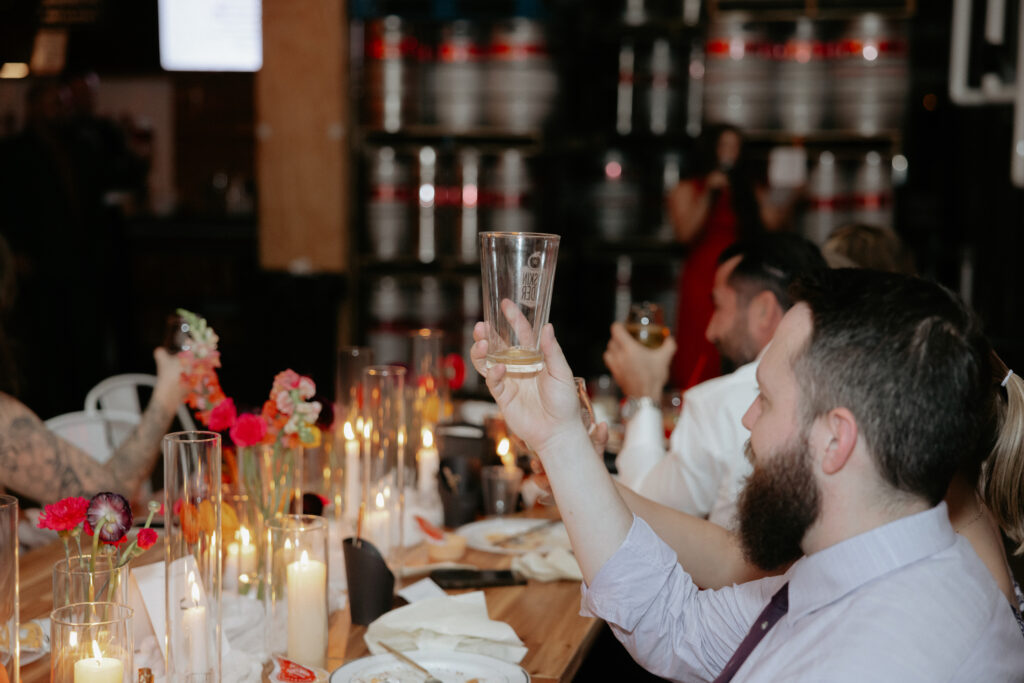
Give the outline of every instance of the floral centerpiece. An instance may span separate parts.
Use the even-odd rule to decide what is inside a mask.
[[[154,501],[149,503],[148,514],[144,527],[139,530],[134,539],[128,541],[128,533],[133,523],[133,515],[128,501],[118,493],[102,492],[88,500],[82,497],[69,497],[45,506],[38,522],[38,527],[55,531],[63,542],[68,570],[87,568],[82,566],[75,566],[74,562],[87,565],[90,579],[87,598],[91,603],[106,590],[106,599],[111,602],[117,588],[118,572],[114,571],[106,585],[98,585],[96,578],[98,558],[107,558],[114,569],[120,569],[155,544],[158,534],[150,527],[153,517],[161,507]],[[90,537],[91,552],[83,553],[82,536]],[[71,553],[71,543],[74,543],[77,554],[73,560]]]

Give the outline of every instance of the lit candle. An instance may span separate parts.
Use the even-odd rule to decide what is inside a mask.
[[[115,658],[103,657],[97,642],[93,639],[92,646],[94,657],[86,658],[77,661],[74,665],[74,683],[123,683],[124,667],[122,661]]]
[[[326,658],[328,627],[326,599],[327,581],[326,566],[324,562],[309,559],[307,551],[303,550],[298,561],[290,563],[287,567],[287,613],[288,633],[287,653],[289,659],[307,666],[326,668]]]
[[[367,511],[363,525],[363,536],[377,547],[382,556],[386,557],[390,549],[390,515],[387,506],[387,499],[383,492],[377,492],[374,508]]]
[[[437,477],[439,470],[439,457],[438,450],[434,447],[432,433],[429,428],[423,428],[421,433],[422,439],[422,446],[418,451],[416,456],[418,468],[418,476],[417,487],[420,492],[429,492],[437,489]]]
[[[182,620],[182,628],[184,635],[184,654],[186,662],[186,674],[204,674],[208,673],[207,658],[207,637],[206,608],[201,605],[201,596],[198,584],[196,583],[194,574],[190,571],[189,580],[191,591],[191,606],[185,608]]]
[[[345,489],[347,516],[354,520],[358,513],[360,497],[360,447],[351,422],[345,421],[343,432],[345,439]]]
[[[251,541],[251,535],[249,529],[243,526],[239,529],[238,536],[240,544],[239,549],[238,568],[240,576],[247,577],[250,581],[255,574],[257,567],[257,550],[255,545]]]
[[[508,438],[502,438],[497,447],[496,451],[506,469],[511,469],[515,467],[514,457],[510,448],[510,442]]]

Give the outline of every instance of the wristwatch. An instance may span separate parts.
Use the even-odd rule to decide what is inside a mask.
[[[643,396],[639,397],[628,397],[621,410],[622,419],[627,421],[637,414],[641,408],[645,407],[656,408],[658,407],[654,399],[648,396]]]

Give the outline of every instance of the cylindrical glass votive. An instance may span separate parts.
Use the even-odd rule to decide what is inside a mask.
[[[83,602],[109,602],[128,605],[128,583],[130,568],[128,564],[116,568],[114,558],[110,556],[97,556],[95,560],[94,571],[90,571],[91,555],[73,555],[58,561],[53,568],[53,606],[58,607]]]
[[[328,633],[328,597],[327,586],[328,548],[328,527],[325,518],[309,515],[284,515],[268,522],[267,527],[269,550],[267,557],[266,574],[268,579],[265,606],[267,618],[266,633],[267,652],[276,653],[284,647],[287,658],[307,666],[326,668]]]
[[[263,525],[262,516],[258,503],[247,494],[230,494],[225,496],[222,505],[222,527],[224,531],[224,559],[222,577],[222,591],[235,594],[256,598],[262,575],[260,558]]]
[[[19,623],[18,564],[18,538],[17,534],[18,508],[17,499],[12,496],[0,495],[0,673],[5,673],[8,681],[18,681],[19,665],[19,649],[18,645]]]
[[[334,489],[335,520],[340,521],[337,513],[343,510],[345,519],[354,522],[358,513],[361,487],[360,462],[363,400],[362,386],[364,370],[372,363],[372,350],[368,347],[347,346],[338,350],[337,360],[335,394],[334,447],[333,451],[336,462],[342,466],[341,478],[344,482],[339,494],[339,487]]]
[[[168,683],[204,682],[219,683],[221,676],[221,580],[222,554],[221,523],[222,504],[220,435],[212,432],[175,432],[164,437],[165,481],[165,511],[169,511],[166,537],[165,598],[167,644],[165,666]]]
[[[82,683],[134,683],[133,652],[133,610],[125,605],[103,602],[72,603],[55,609],[50,614],[51,644],[51,681]]]
[[[406,429],[404,392],[406,369],[399,366],[390,365],[368,367],[364,376],[364,447],[362,463],[363,485],[362,501],[363,509],[360,535],[375,545],[394,571],[401,558],[401,550],[404,545],[404,526],[401,522],[404,516]]]

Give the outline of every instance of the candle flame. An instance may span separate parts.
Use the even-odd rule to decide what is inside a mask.
[[[422,443],[424,448],[432,448],[434,440],[431,430],[428,428],[423,428],[421,432]]]
[[[197,583],[192,583],[191,588],[191,594],[193,602],[197,605],[199,605],[200,599],[200,593],[199,588]]]
[[[309,562],[308,552],[305,550],[303,550],[300,557],[300,564],[305,565],[307,565]]]
[[[73,648],[77,646],[78,639],[77,635],[78,635],[76,631],[70,631],[69,634],[68,643],[69,647]]]
[[[384,496],[382,492],[378,492],[376,496],[376,505],[378,509],[384,509],[385,500]]]
[[[284,545],[284,549],[289,551],[292,547],[290,539],[285,539]]]
[[[372,420],[368,420],[364,422],[363,429],[364,438],[369,439],[371,435],[372,429]]]
[[[245,527],[241,527],[239,531],[239,537],[242,545],[247,547],[250,543],[250,534],[249,530]]]
[[[505,468],[510,468],[514,467],[514,457],[511,452],[509,438],[502,438],[496,450]]]
[[[355,439],[355,433],[352,426],[351,422],[346,421],[343,428],[344,435],[346,439],[351,441]]]
[[[98,644],[96,640],[92,640],[92,649],[95,659],[102,659],[102,654]]]

